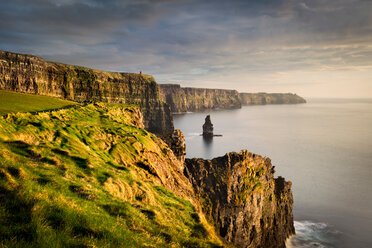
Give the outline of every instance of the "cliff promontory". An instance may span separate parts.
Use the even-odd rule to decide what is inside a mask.
[[[285,241],[290,235],[294,234],[293,217],[292,211],[293,203],[293,199],[291,189],[291,182],[287,182],[281,177],[274,179],[274,168],[271,164],[271,160],[245,151],[237,153],[229,153],[222,157],[215,158],[211,160],[195,159],[186,159],[185,170],[185,174],[191,182],[201,204],[204,213],[209,221],[215,225],[216,231],[225,242],[230,242],[239,247],[254,247],[277,248],[285,247]]]
[[[160,96],[162,100],[169,104],[172,112],[196,112],[211,109],[229,109],[240,108],[241,104],[239,98],[239,93],[235,90],[214,89],[181,87],[180,85],[176,84],[159,84],[160,90]]]
[[[113,103],[138,104],[144,116],[144,126],[150,131],[156,133],[166,133],[173,130],[173,121],[171,116],[169,107],[166,103],[162,102],[159,96],[159,87],[152,76],[142,74],[109,72],[90,69],[84,67],[68,65],[59,63],[49,62],[34,56],[17,54],[8,52],[0,51],[0,89],[28,93],[58,97],[79,102],[86,102],[97,101]]]
[[[239,93],[235,90],[218,89],[196,88],[181,87],[179,84],[159,84],[160,88],[160,98],[165,102],[169,104],[172,112],[178,113],[183,112],[196,112],[214,109],[232,109],[241,108],[242,105],[252,105],[275,104],[291,104],[306,103],[305,99],[295,94],[289,93]]]
[[[296,94],[290,93],[239,93],[242,105],[255,105],[276,104],[293,104],[306,103],[306,100]]]

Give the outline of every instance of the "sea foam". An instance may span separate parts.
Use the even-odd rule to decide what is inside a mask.
[[[322,248],[333,248],[333,242],[339,233],[338,231],[334,230],[330,226],[325,223],[314,222],[305,220],[306,221],[294,221],[295,231],[296,229],[296,235],[293,235],[291,238],[287,240],[286,245],[289,248],[315,248],[313,247]]]

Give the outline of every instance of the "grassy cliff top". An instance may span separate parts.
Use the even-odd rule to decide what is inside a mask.
[[[57,109],[63,108],[76,105],[77,103],[75,102],[64,100],[57,98],[45,96],[28,94],[0,90],[0,115],[4,115],[9,113],[26,112],[36,112],[48,110]]]
[[[35,114],[25,113],[10,114],[6,117],[0,117],[0,247],[218,247],[220,242],[201,214],[187,198],[191,189],[180,168],[179,162],[165,143],[154,135],[142,129],[141,114],[137,107],[120,105],[96,103],[72,108]]]

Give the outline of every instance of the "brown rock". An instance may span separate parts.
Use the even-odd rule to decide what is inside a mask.
[[[293,217],[292,211],[293,201],[290,182],[286,182],[283,178],[274,179],[274,168],[271,164],[271,160],[245,151],[237,153],[229,153],[222,157],[215,158],[211,160],[195,159],[186,159],[185,168],[185,175],[189,178],[198,197],[204,213],[210,221],[214,223],[217,232],[224,241],[233,243],[236,247],[254,247],[277,248],[285,247],[285,241],[290,235],[294,234]]]
[[[160,136],[163,140],[169,147],[173,152],[174,154],[182,163],[183,164],[185,160],[186,150],[185,139],[183,133],[179,130],[174,130],[174,131],[165,135]]]

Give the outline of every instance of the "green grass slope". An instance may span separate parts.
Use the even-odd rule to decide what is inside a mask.
[[[128,106],[96,103],[62,110],[34,114],[26,113],[9,114],[6,118],[0,116],[0,247],[217,247],[221,245],[212,228],[187,197],[191,192],[191,187],[183,176],[180,163],[165,143],[152,134],[142,129],[141,114],[136,107]]]
[[[26,112],[35,112],[62,108],[70,106],[76,105],[77,103],[52,97],[37,95],[28,94],[12,92],[8,91],[0,90],[0,115],[4,115],[9,113]]]

